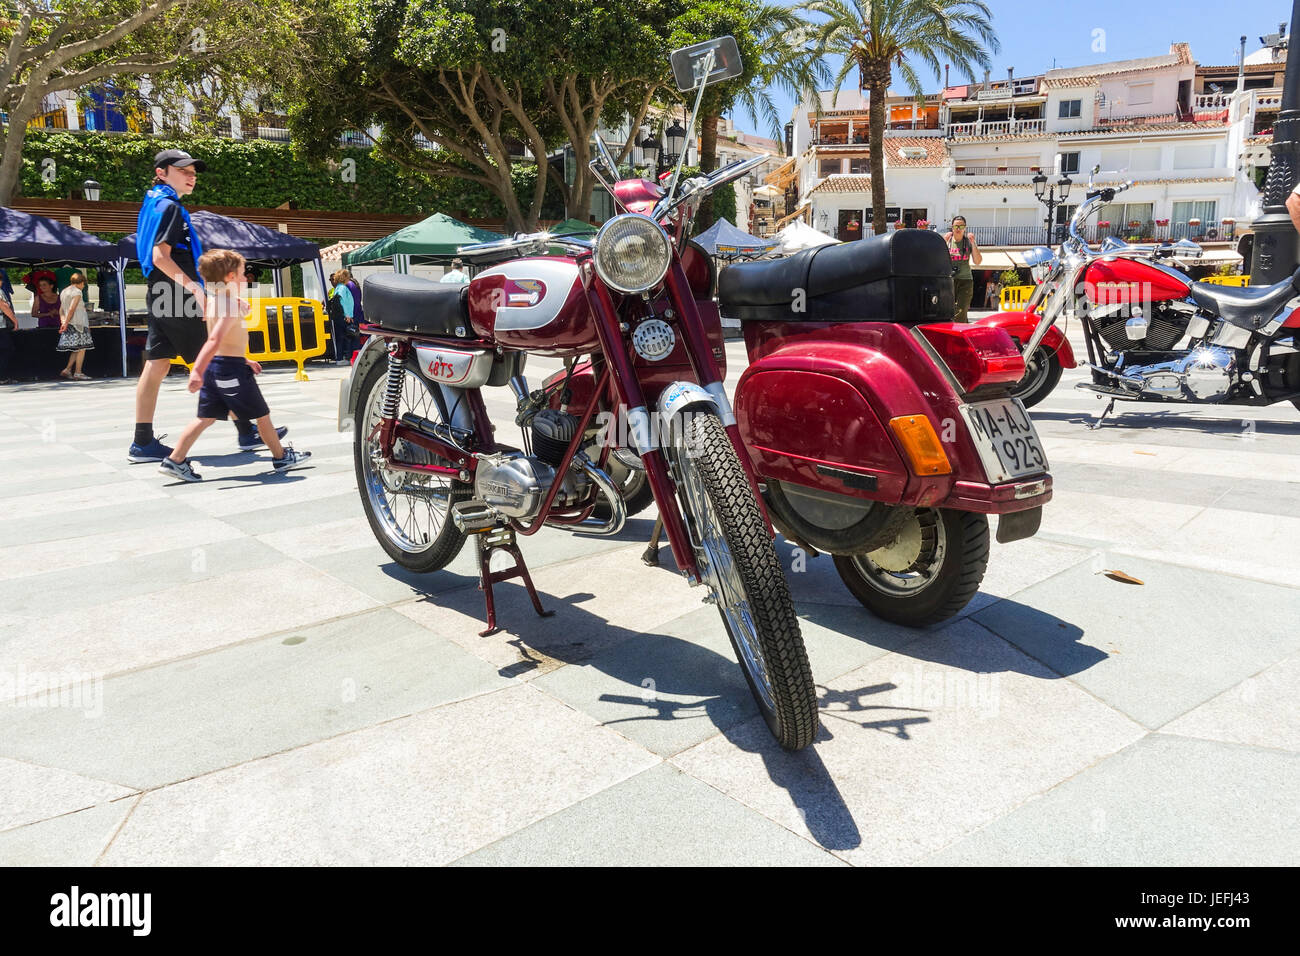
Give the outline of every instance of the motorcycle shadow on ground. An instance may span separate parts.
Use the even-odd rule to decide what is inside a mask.
[[[814,746],[799,753],[787,753],[774,741],[759,714],[715,607],[696,605],[698,591],[685,592],[682,615],[650,631],[639,631],[617,625],[581,607],[595,596],[582,590],[564,595],[538,590],[543,608],[556,612],[552,618],[537,617],[522,584],[515,580],[493,585],[501,632],[480,640],[510,645],[520,659],[497,670],[503,677],[524,678],[553,672],[565,663],[597,672],[573,675],[555,695],[607,726],[668,758],[722,732],[735,746],[760,756],[772,782],[786,790],[816,840],[827,849],[850,849],[860,844],[858,828]],[[444,570],[426,578],[433,587],[426,600],[483,622],[484,604],[476,577]],[[677,576],[670,554],[664,554],[664,572]],[[620,553],[619,560],[637,561],[637,554]],[[673,726],[637,730],[648,722]],[[706,730],[692,726],[707,721]]]
[[[1221,417],[1224,411],[1222,406],[1186,405],[1177,410],[1154,410],[1151,405],[1126,409],[1119,402],[1098,428],[1098,432],[1114,429],[1140,431],[1158,428],[1167,431],[1180,431],[1240,438],[1247,433],[1292,436],[1300,434],[1300,415],[1293,421],[1277,421],[1228,417],[1204,418],[1189,414],[1189,410],[1214,408]],[[1030,414],[1035,422],[1054,421],[1086,425],[1093,425],[1104,408],[1102,404],[1095,413],[1032,410]],[[1293,407],[1289,405],[1265,406],[1283,414]],[[1244,410],[1259,406],[1241,406]]]

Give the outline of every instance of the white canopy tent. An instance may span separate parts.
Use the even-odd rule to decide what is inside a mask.
[[[776,254],[787,255],[800,251],[828,244],[837,243],[839,240],[825,234],[808,225],[801,220],[795,219],[777,233],[772,238],[780,243]]]

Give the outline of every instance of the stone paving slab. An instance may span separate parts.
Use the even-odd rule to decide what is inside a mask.
[[[1155,734],[1136,743],[949,848],[922,861],[928,865],[1241,866],[1294,866],[1300,855],[1300,833],[1295,824],[1295,807],[1300,804],[1300,768],[1297,755],[1215,742]]]
[[[0,706],[0,754],[16,756],[142,789],[153,788],[507,686],[492,668],[390,610],[382,609],[105,680],[102,718],[91,720],[68,708],[35,709]]]
[[[542,859],[555,866],[802,866],[842,865],[835,857],[670,766],[660,765],[584,800],[458,861],[456,865],[493,866],[528,866]]]
[[[373,607],[375,601],[298,562],[289,562],[224,574],[195,583],[173,586],[150,594],[125,596],[87,611],[56,611],[39,619],[0,628],[0,669],[59,672],[71,667],[83,672],[106,675],[199,653],[291,627],[298,627]]]
[[[757,717],[672,758],[672,764],[858,866],[910,864],[983,825],[1141,737],[1143,729],[973,622],[961,620],[828,683],[821,700],[823,730],[815,746],[796,755],[783,752]]]
[[[1174,565],[1112,555],[1117,567],[1145,583],[1138,586],[1111,580],[1088,564],[1080,565],[976,614],[974,619],[1152,730],[1261,670],[1265,666],[1300,649],[1300,632],[1280,610],[1300,606],[1300,591],[1237,578],[1206,574]]]
[[[1290,751],[1300,752],[1300,672],[1300,657],[1291,657],[1267,668],[1160,728],[1162,733],[1173,734]]]
[[[0,757],[0,832],[130,795],[133,789],[78,774],[70,771],[23,761]]]
[[[0,832],[0,866],[63,866],[86,867],[95,865],[121,825],[138,801],[139,797],[129,797],[41,821],[28,826]]]
[[[427,865],[450,862],[653,766],[658,758],[525,684],[490,695],[462,701],[147,793],[103,858],[106,865],[286,865],[345,864]]]

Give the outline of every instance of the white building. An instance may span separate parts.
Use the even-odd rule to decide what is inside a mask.
[[[1047,241],[1046,206],[1035,197],[1034,178],[1043,174],[1052,184],[1071,179],[1067,201],[1054,211],[1057,225],[1066,222],[1084,196],[1090,171],[1097,165],[1096,185],[1112,185],[1132,179],[1136,185],[1100,214],[1100,233],[1158,239],[1187,237],[1226,244],[1258,208],[1254,166],[1267,161],[1263,148],[1281,96],[1277,89],[1244,88],[1240,91],[1204,93],[1188,44],[1175,43],[1165,55],[1052,71],[1045,74],[950,87],[918,104],[910,97],[890,96],[885,148],[887,217],[889,221],[947,223],[956,213],[966,216],[971,231],[986,248],[1029,246]],[[844,239],[870,233],[869,151],[865,97],[844,91],[835,102],[824,92],[821,113],[804,106],[796,110],[792,130],[799,211],[812,226]],[[855,220],[863,224],[860,232],[847,228]]]

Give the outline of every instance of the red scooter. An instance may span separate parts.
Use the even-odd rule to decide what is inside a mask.
[[[724,271],[715,291],[723,314],[741,320],[750,362],[735,388],[735,411],[740,433],[762,480],[772,520],[790,540],[812,553],[828,552],[853,595],[880,617],[915,627],[936,623],[960,611],[979,588],[989,554],[988,514],[999,515],[997,540],[1007,542],[1034,535],[1052,488],[1043,446],[1022,404],[1010,396],[1007,388],[1022,378],[1025,364],[1011,338],[1001,329],[951,323],[953,296],[950,258],[944,240],[929,231],[907,230],[884,236],[809,250],[781,260],[734,265]],[[592,370],[582,367],[553,375],[546,384],[570,410],[611,403],[592,383]],[[709,256],[682,239],[682,261],[694,268],[691,286],[701,312],[711,316],[715,281]],[[630,510],[647,504],[630,455],[616,448],[614,458],[630,465],[622,488]],[[656,375],[680,375],[682,357],[668,354]],[[721,329],[709,322],[715,356],[722,353]]]
[[[370,276],[362,287],[369,338],[340,394],[340,423],[353,422],[356,472],[364,510],[380,544],[402,567],[431,572],[447,566],[470,535],[476,539],[489,631],[496,628],[491,586],[505,578],[522,577],[538,614],[543,612],[516,541],[550,525],[614,535],[627,517],[623,499],[608,471],[610,445],[587,455],[597,403],[553,408],[546,390],[531,391],[522,374],[528,352],[564,358],[571,370],[578,357],[591,354],[592,392],[624,410],[630,429],[624,448],[645,475],[678,566],[691,585],[706,585],[706,602],[716,604],[758,706],[778,742],[792,750],[811,744],[817,729],[816,693],[794,608],[710,337],[717,310],[701,313],[689,278],[700,266],[681,257],[670,233],[683,234],[686,199],[752,169],[756,160],[734,165],[730,175],[659,191],[645,215],[631,197],[637,191],[610,189],[627,210],[606,222],[593,241],[540,233],[463,247],[459,254],[478,263],[499,263],[475,276],[467,287],[452,287],[405,275]],[[740,67],[735,42],[729,38],[674,52],[674,70],[696,82],[696,112],[706,84],[734,76]],[[521,449],[499,442],[479,390],[508,384],[515,394]],[[673,375],[647,374],[647,364],[671,355],[679,359]],[[603,142],[594,170],[605,177],[617,174]],[[489,570],[493,551],[509,553],[515,566],[505,571]]]

